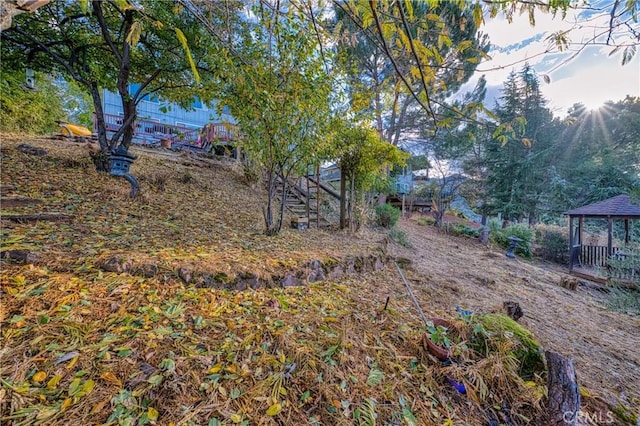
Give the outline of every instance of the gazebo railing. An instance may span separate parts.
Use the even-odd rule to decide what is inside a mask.
[[[578,258],[575,266],[587,268],[601,268],[606,271],[606,277],[613,279],[617,279],[635,282],[640,280],[640,255],[634,251],[629,252],[623,247],[612,247],[612,255],[608,256],[608,247],[597,245],[574,246],[574,252]]]
[[[579,258],[581,266],[600,267],[606,267],[609,256],[608,251],[608,247],[606,246],[594,245],[596,246],[588,245],[582,245],[580,249],[580,258]],[[618,247],[612,247],[612,255],[618,254],[622,249]]]

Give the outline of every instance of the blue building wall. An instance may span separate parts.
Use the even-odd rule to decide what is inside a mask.
[[[137,113],[138,120],[148,120],[173,126],[178,126],[196,129],[200,129],[206,124],[210,122],[229,122],[234,123],[235,121],[226,107],[222,115],[219,115],[214,107],[209,107],[197,99],[193,104],[194,109],[189,111],[182,108],[177,105],[162,100],[156,97],[151,98],[147,96],[138,104]],[[103,106],[105,114],[119,115],[123,115],[122,103],[119,95],[115,93],[103,90]],[[137,89],[137,85],[130,85],[130,91],[133,92]]]

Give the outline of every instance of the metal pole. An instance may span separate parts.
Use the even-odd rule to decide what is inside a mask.
[[[413,292],[412,289],[407,281],[404,276],[399,266],[395,260],[394,263],[407,289],[409,294],[413,301],[421,317],[425,324],[425,325],[429,326],[430,321],[427,318],[425,314],[420,306],[418,301]]]

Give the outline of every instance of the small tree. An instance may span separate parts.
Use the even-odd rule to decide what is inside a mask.
[[[224,104],[229,105],[242,130],[242,143],[252,160],[260,164],[266,170],[267,199],[263,211],[266,235],[275,235],[281,230],[286,207],[286,198],[289,187],[289,179],[293,174],[304,172],[309,164],[314,164],[322,158],[327,140],[325,136],[330,120],[329,104],[331,89],[330,81],[323,68],[322,56],[310,22],[306,21],[302,14],[290,9],[289,14],[282,14],[282,10],[267,11],[263,8],[256,8],[255,13],[259,21],[246,27],[239,33],[234,47],[225,51],[221,56],[227,59],[216,72],[222,81],[220,93]],[[274,215],[274,206],[277,194],[281,194],[279,207]]]
[[[403,166],[409,155],[396,147],[382,140],[380,136],[375,130],[359,126],[353,126],[343,123],[338,126],[335,157],[338,161],[341,173],[340,227],[352,229],[358,225],[354,212],[357,205],[363,201],[364,193],[372,188],[378,178],[385,177],[388,168],[396,165]]]

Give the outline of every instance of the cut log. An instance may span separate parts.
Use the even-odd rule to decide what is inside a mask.
[[[37,213],[33,214],[17,214],[3,215],[0,217],[4,220],[8,220],[16,222],[30,222],[42,220],[49,221],[61,221],[70,220],[73,216],[63,213]]]
[[[42,200],[25,197],[0,197],[0,207],[2,208],[19,207],[33,204],[37,204],[42,202]]]
[[[569,359],[555,352],[546,350],[545,353],[548,371],[548,393],[547,410],[548,420],[543,424],[551,426],[575,426],[579,417],[580,401],[580,395],[579,388],[573,362]]]

